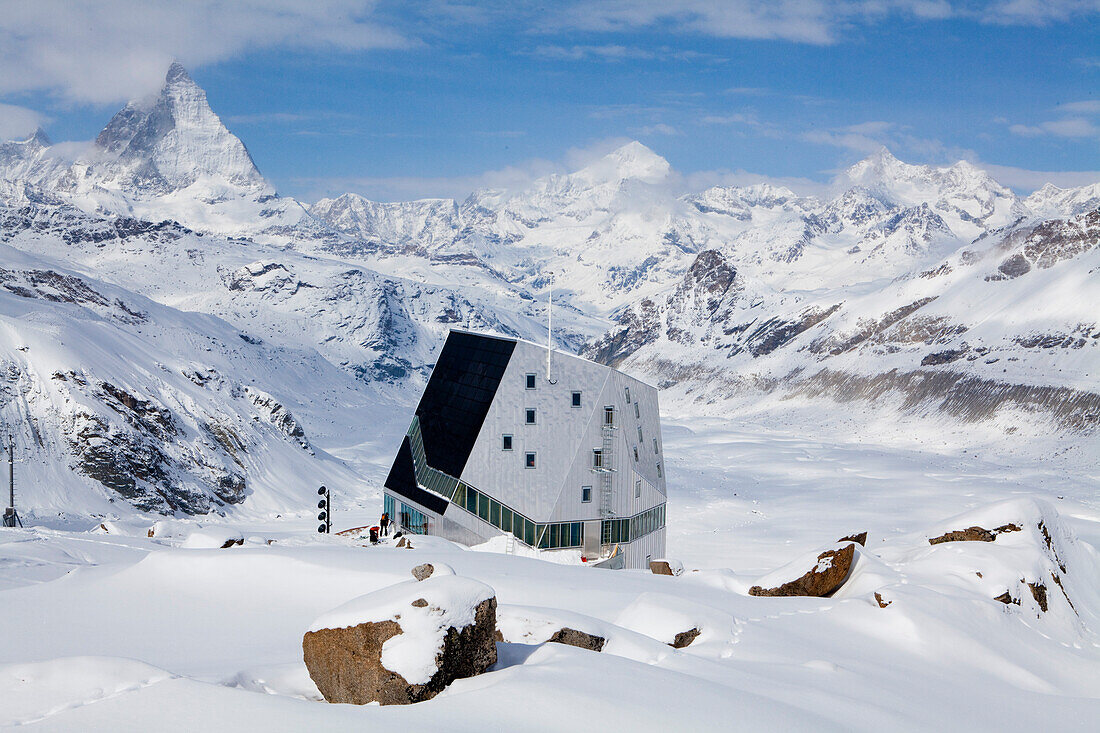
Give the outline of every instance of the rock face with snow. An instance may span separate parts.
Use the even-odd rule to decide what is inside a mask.
[[[843,584],[851,569],[855,555],[855,543],[843,543],[842,546],[826,550],[817,555],[815,564],[803,574],[790,580],[781,580],[784,576],[793,574],[792,570],[799,561],[782,569],[778,570],[761,580],[761,585],[754,585],[749,590],[749,594],[755,596],[807,596],[826,597],[834,593]]]
[[[131,103],[113,117],[96,139],[96,144],[107,156],[106,168],[120,186],[126,189],[161,194],[185,188],[205,178],[215,183],[257,190],[265,189],[267,185],[241,141],[230,133],[210,108],[205,93],[178,62],[169,67],[162,91],[151,99]]]
[[[328,702],[359,704],[377,702],[383,705],[415,703],[432,698],[455,680],[480,674],[495,663],[496,598],[492,589],[476,581],[452,575],[402,583],[354,600],[318,618],[303,638],[303,655],[311,677]]]

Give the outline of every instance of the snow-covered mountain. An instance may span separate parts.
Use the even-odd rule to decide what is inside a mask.
[[[310,362],[346,405],[387,405],[394,416],[412,401],[448,328],[465,327],[543,340],[547,290],[553,286],[557,346],[629,369],[667,389],[666,404],[686,412],[718,412],[791,398],[847,402],[850,410],[921,413],[1018,429],[1017,415],[1083,435],[1095,429],[1100,411],[1100,328],[1091,306],[1097,300],[1099,184],[1069,191],[1048,186],[1022,199],[966,161],[942,168],[908,165],[882,150],[836,177],[830,196],[806,196],[769,184],[685,192],[667,161],[640,143],[629,143],[573,173],[548,176],[518,190],[482,190],[464,199],[379,203],[351,193],[306,207],[276,193],[182,67],[173,65],[159,94],[126,105],[82,155],[64,157],[43,133],[0,146],[0,242],[27,259],[5,281],[11,362],[18,367],[19,394],[55,394],[47,401],[28,401],[22,417],[49,425],[47,444],[67,446],[70,425],[48,406],[85,393],[23,359],[16,343],[43,315],[24,312],[31,299],[59,322],[72,317],[48,309],[72,309],[120,344],[116,361],[80,360],[82,346],[62,358],[58,372],[80,374],[91,414],[119,419],[103,383],[117,386],[139,402],[188,416],[172,418],[178,430],[142,435],[165,455],[163,475],[179,475],[166,499],[149,486],[133,503],[144,508],[201,512],[231,506],[236,494],[219,495],[221,478],[262,488],[261,468],[199,439],[221,400],[229,422],[251,420],[258,389],[299,416],[309,443],[262,450],[292,457],[303,451],[332,470],[378,472],[377,465],[326,463],[325,440],[355,434],[348,420],[325,417],[331,406],[290,368],[252,365],[251,360]],[[28,285],[38,271],[62,273],[105,295],[101,304],[62,303]],[[225,387],[214,398],[188,378],[163,388],[148,380],[165,364],[182,374],[186,364],[212,361]],[[135,333],[163,329],[193,335],[148,349],[134,347]],[[157,317],[138,325],[111,311],[115,300]],[[65,466],[81,464],[79,449],[69,445]],[[210,346],[211,329],[235,349]],[[275,439],[248,435],[255,445]]]

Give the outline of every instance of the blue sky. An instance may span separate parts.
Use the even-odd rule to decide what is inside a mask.
[[[618,0],[580,3],[468,2],[373,3],[356,0],[262,0],[129,3],[118,0],[40,0],[0,11],[0,133],[11,136],[39,121],[54,140],[90,140],[125,100],[155,88],[171,58],[178,58],[207,91],[212,105],[280,191],[309,200],[350,190],[381,199],[462,195],[481,185],[517,185],[535,176],[572,168],[621,142],[636,138],[664,156],[684,175],[684,187],[774,179],[808,187],[884,144],[903,160],[939,164],[966,158],[984,166],[1005,184],[1027,191],[1047,180],[1070,186],[1100,180],[1100,2],[1089,0],[954,2],[947,0],[790,1]]]

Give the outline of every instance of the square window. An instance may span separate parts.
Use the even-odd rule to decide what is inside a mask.
[[[502,436],[502,450],[507,451],[513,450],[513,436],[507,434]]]
[[[527,452],[525,455],[525,468],[532,469],[536,468],[536,452]]]
[[[572,391],[572,398],[571,407],[577,408],[581,407],[581,397],[582,393],[579,391]]]
[[[529,373],[525,375],[525,389],[532,390],[536,388],[536,375],[533,373]]]
[[[641,498],[641,488],[642,484],[641,480],[635,480],[634,494],[635,498]]]
[[[525,423],[529,425],[536,423],[536,408],[525,408]]]
[[[592,486],[582,486],[581,491],[581,499],[582,503],[590,503],[592,498]]]

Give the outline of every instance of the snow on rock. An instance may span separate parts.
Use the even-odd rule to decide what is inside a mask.
[[[494,641],[496,602],[494,589],[476,580],[452,575],[402,582],[355,599],[315,619],[303,639],[304,658],[314,680],[328,702],[403,704],[430,699],[456,679],[479,674],[497,661]]]
[[[682,575],[684,571],[683,563],[674,559],[659,558],[650,561],[650,571],[654,574],[676,576]]]
[[[795,560],[761,578],[758,584],[749,589],[749,594],[755,596],[813,596],[824,597],[832,594],[844,583],[857,559],[855,542],[840,542],[827,549],[814,551]]]

